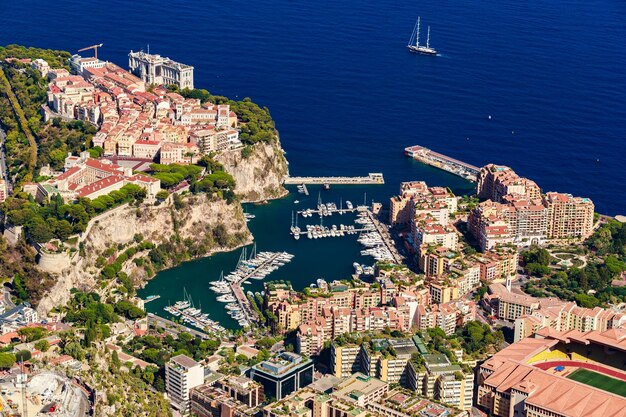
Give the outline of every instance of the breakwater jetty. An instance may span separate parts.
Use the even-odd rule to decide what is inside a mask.
[[[476,182],[480,168],[456,159],[447,156],[433,151],[427,148],[417,145],[404,148],[404,154],[423,163],[443,170],[459,176],[470,181]]]
[[[292,185],[300,185],[304,184],[315,185],[321,185],[325,184],[332,185],[380,185],[384,184],[384,178],[382,173],[369,173],[368,176],[356,177],[338,176],[316,177],[286,177],[283,184]]]

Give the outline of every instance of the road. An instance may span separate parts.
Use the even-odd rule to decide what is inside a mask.
[[[3,301],[5,306],[7,310],[9,310],[15,307],[15,305],[11,299],[10,292],[5,287],[3,290]]]
[[[203,339],[210,339],[209,335],[203,332],[198,331],[174,322],[160,317],[150,313],[148,315],[148,324],[153,326],[162,328],[168,333],[176,337],[180,332],[185,332],[189,333],[194,336],[197,336]]]

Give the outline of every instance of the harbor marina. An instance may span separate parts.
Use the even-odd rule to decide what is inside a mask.
[[[255,244],[248,258],[246,248],[243,248],[235,270],[226,276],[222,272],[219,280],[213,281],[209,283],[209,288],[216,293],[220,295],[215,299],[219,302],[226,303],[225,308],[230,316],[242,327],[248,326],[257,319],[256,314],[253,310],[248,299],[241,288],[241,284],[248,283],[250,279],[257,280],[261,280],[279,268],[290,262],[294,256],[286,252],[256,252],[256,246]]]

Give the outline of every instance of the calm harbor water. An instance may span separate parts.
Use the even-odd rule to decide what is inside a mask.
[[[459,193],[468,190],[467,182],[403,158],[402,148],[417,143],[476,165],[492,162],[511,165],[516,171],[537,181],[545,191],[563,191],[593,198],[598,212],[613,214],[626,213],[624,157],[626,150],[626,47],[625,2],[612,0],[565,0],[545,1],[483,0],[469,4],[453,0],[428,0],[420,2],[389,0],[298,2],[279,0],[208,2],[198,0],[81,2],[77,0],[57,0],[52,8],[45,0],[12,1],[0,0],[0,44],[16,43],[74,51],[94,43],[104,43],[99,56],[125,66],[129,50],[147,49],[195,66],[195,85],[236,99],[248,96],[271,109],[294,175],[364,175],[368,172],[384,172],[387,185],[380,187],[333,188],[324,199],[361,201],[363,192],[380,201],[386,201],[402,180],[421,179],[436,185],[449,185]],[[277,271],[270,278],[288,278],[301,288],[319,277],[340,278],[348,273],[360,250],[354,238],[308,242],[291,240],[287,234],[294,197],[303,205],[314,206],[317,194],[313,191],[309,201],[292,196],[263,207],[250,207],[258,217],[250,223],[261,250],[286,250],[297,255],[292,264]],[[162,298],[147,305],[156,312],[169,300],[180,299],[183,286],[216,318],[225,313],[206,291],[206,282],[233,268],[240,253],[228,253],[189,263],[162,273],[148,285],[144,293],[160,293]],[[431,44],[442,53],[437,58],[412,55],[404,48],[418,14],[424,25],[431,25]]]
[[[256,216],[248,223],[257,243],[257,251],[286,251],[295,255],[292,261],[271,274],[264,280],[290,280],[296,289],[302,289],[320,278],[330,280],[347,278],[354,272],[352,262],[372,264],[374,258],[359,255],[362,247],[357,241],[357,235],[349,235],[342,237],[310,240],[303,236],[298,242],[289,235],[292,212],[306,208],[314,208],[320,195],[323,202],[334,202],[339,206],[341,200],[361,204],[366,200],[369,205],[373,201],[382,201],[396,191],[397,183],[380,186],[336,186],[327,191],[318,186],[309,186],[309,197],[297,193],[294,187],[289,187],[291,192],[289,196],[266,205],[245,205],[247,212]],[[237,250],[185,263],[175,268],[161,272],[138,293],[143,297],[153,294],[160,294],[161,298],[146,304],[148,311],[167,315],[162,308],[183,298],[184,289],[191,295],[195,304],[210,314],[211,318],[220,320],[227,328],[238,325],[228,316],[222,304],[215,301],[216,295],[208,289],[208,282],[218,279],[222,271],[226,275],[235,269],[241,250]],[[468,193],[473,187],[469,182],[405,158],[403,166],[410,172],[422,172],[421,178],[429,178],[431,183],[438,185],[449,185],[458,194]],[[339,214],[323,218],[324,225],[354,224],[355,214]],[[263,290],[263,281],[251,280],[251,285],[244,285],[244,289],[255,292]],[[299,217],[299,225],[319,224],[319,215],[308,218]]]

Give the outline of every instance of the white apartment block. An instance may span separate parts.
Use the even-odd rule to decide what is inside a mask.
[[[184,355],[179,355],[170,359],[165,368],[166,384],[166,392],[173,407],[177,409],[184,414],[188,414],[190,405],[189,400],[189,394],[192,389],[204,383],[204,367],[194,360]]]
[[[79,75],[83,75],[84,70],[88,68],[104,68],[106,62],[98,59],[94,57],[90,57],[84,58],[82,56],[75,54],[69,60],[70,66],[75,73]]]

